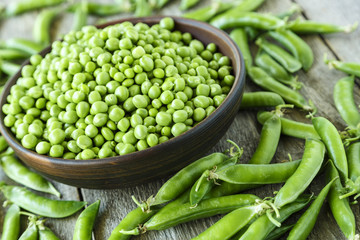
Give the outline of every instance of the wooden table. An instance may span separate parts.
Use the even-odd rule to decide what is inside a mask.
[[[309,73],[299,72],[299,80],[305,84],[301,92],[307,99],[311,99],[319,109],[318,115],[326,117],[332,121],[340,131],[344,129],[345,125],[335,108],[332,98],[333,87],[336,81],[346,75],[334,70],[329,70],[322,60],[325,52],[331,59],[335,58],[343,60],[360,62],[360,49],[359,44],[360,29],[350,34],[336,34],[320,36],[316,35],[303,37],[313,50],[315,58],[314,64]],[[81,189],[54,182],[63,195],[64,199],[84,200],[91,203],[100,198],[101,206],[93,233],[94,239],[100,240],[108,238],[111,232],[125,215],[136,206],[131,199],[131,195],[135,195],[139,199],[145,199],[156,192],[166,179],[159,180],[132,188],[109,190],[99,190]],[[342,1],[332,0],[268,0],[258,11],[277,13],[285,11],[295,2],[301,6],[304,10],[301,16],[308,19],[343,25],[347,25],[360,20],[360,2],[356,0],[346,0]],[[214,147],[211,151],[224,150],[228,145],[225,139],[231,139],[244,148],[244,154],[241,161],[245,162],[249,160],[258,143],[261,126],[256,120],[256,111],[241,111],[222,140]],[[163,231],[155,232],[149,232],[144,235],[135,237],[132,239],[156,239],[160,240],[171,239],[190,239],[203,231],[221,217],[216,216],[203,220],[198,220]],[[5,21],[0,24],[0,39],[5,39],[13,37],[32,38],[32,28],[37,12],[32,12]],[[308,239],[345,239],[335,222],[329,210],[327,203],[325,203],[314,229]],[[274,161],[280,161],[287,158],[289,152],[294,159],[301,158],[303,151],[304,141],[283,136],[281,140]],[[72,233],[78,213],[71,217],[57,220],[50,219],[45,223],[62,239],[72,239]],[[59,37],[68,31],[71,25],[72,15],[67,14],[58,18],[54,24],[53,37]],[[249,191],[261,197],[273,196],[273,192],[279,189],[282,185],[273,185]],[[178,8],[180,1],[176,0],[169,3],[159,14],[182,15]],[[320,175],[310,187],[310,191],[317,193],[325,183]],[[291,112],[291,117],[300,121],[309,122],[301,111],[295,110]],[[359,105],[360,101],[359,83],[358,79],[355,88],[355,100]],[[360,219],[360,206],[355,204],[352,208],[358,220]],[[261,90],[249,81],[245,91]],[[0,171],[0,178],[8,183],[12,182]],[[0,226],[2,223],[5,209],[1,208]],[[210,0],[202,0],[201,5],[209,4]],[[108,19],[117,19],[126,15],[114,16]],[[94,23],[97,19],[91,18],[88,23]],[[356,233],[360,233],[360,224],[358,224]],[[296,215],[291,221],[295,221],[300,215]],[[10,2],[16,0],[5,0],[5,4]]]

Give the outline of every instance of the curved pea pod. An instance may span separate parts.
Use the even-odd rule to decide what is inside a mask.
[[[341,26],[331,24],[318,22],[309,20],[305,20],[297,19],[295,21],[291,21],[287,23],[287,28],[292,31],[296,33],[305,34],[322,34],[335,33],[340,32],[349,33],[353,31],[357,28],[358,24],[356,21],[353,25]]]
[[[181,10],[186,10],[196,5],[199,1],[200,0],[181,0],[180,7]]]
[[[326,55],[324,55],[324,61],[330,68],[334,68],[343,72],[347,73],[351,75],[356,75],[354,76],[360,77],[360,63],[354,62],[346,62],[334,60],[328,60]]]
[[[31,0],[26,0],[22,1],[12,1],[7,7],[6,5],[5,14],[7,16],[13,16],[21,14],[25,12],[41,8],[57,5],[62,3],[66,0],[39,0],[35,1]]]
[[[356,224],[355,217],[350,206],[348,198],[341,199],[339,198],[341,194],[342,185],[340,180],[338,171],[334,165],[335,164],[330,160],[326,170],[326,176],[327,182],[335,178],[336,179],[330,189],[327,199],[333,216],[341,230],[347,239],[357,239],[359,235],[356,235]]]
[[[209,6],[204,7],[190,12],[187,12],[181,16],[187,18],[206,22],[216,15],[226,11],[234,6],[234,3],[226,3],[219,1],[215,1]]]
[[[4,150],[8,148],[8,144],[3,136],[0,135],[0,153],[4,151]]]
[[[275,197],[274,204],[278,209],[294,201],[310,184],[317,174],[321,167],[324,158],[325,152],[325,147],[323,143],[319,140],[307,139],[305,145],[303,156],[301,162],[299,166],[291,177],[290,176],[284,185],[279,191]]]
[[[76,31],[80,31],[83,26],[87,25],[88,11],[88,1],[86,0],[82,0],[80,4],[77,6],[75,11],[74,14],[73,24],[72,29]]]
[[[209,192],[205,195],[203,199],[205,199],[217,197],[224,196],[241,193],[242,192],[251,189],[252,189],[263,186],[260,184],[235,184],[226,182],[222,182],[221,184],[216,186]]]
[[[285,101],[285,102],[293,104],[297,107],[301,108],[307,111],[314,111],[313,107],[309,106],[304,97],[298,92],[288,87],[277,81],[268,75],[265,71],[260,68],[256,67],[252,67],[248,73],[253,82],[255,83],[264,89],[274,92],[280,95]]]
[[[222,29],[226,29],[240,27],[244,27],[248,26],[260,29],[266,30],[270,30],[278,28],[284,26],[285,22],[279,18],[269,14],[264,14],[253,12],[249,12],[235,11],[233,12],[225,12],[225,13],[215,17],[210,21],[210,24],[218,28]]]
[[[0,70],[9,76],[12,76],[16,74],[20,69],[20,65],[18,64],[3,60],[0,59]]]
[[[335,126],[327,119],[323,117],[314,117],[312,120],[315,129],[321,138],[325,145],[327,150],[327,154],[328,154],[331,160],[333,160],[335,165],[339,172],[341,179],[344,183],[347,178],[348,180],[348,168],[346,154],[344,146],[342,142],[341,137]]]
[[[301,161],[299,160],[291,161],[291,162],[268,164],[238,164],[227,168],[223,170],[213,174],[214,175],[209,177],[212,178],[219,179],[223,181],[235,184],[269,184],[285,182],[295,172]]]
[[[305,240],[308,236],[313,228],[316,222],[318,215],[323,204],[333,183],[336,179],[337,178],[334,178],[324,187],[314,201],[310,206],[302,215],[290,232],[288,237],[287,239],[291,240],[298,239],[296,240],[301,239]]]
[[[285,104],[284,100],[282,98],[279,94],[273,92],[259,91],[257,92],[247,92],[243,94],[242,100],[240,105],[240,109],[248,109],[259,108],[276,107],[276,106]]]
[[[39,226],[39,240],[60,240],[51,230],[51,229],[45,226]]]
[[[17,240],[19,236],[20,228],[20,208],[16,204],[12,204],[8,209],[5,215],[2,232],[1,239],[2,240]]]
[[[49,44],[51,41],[50,31],[50,27],[52,22],[55,18],[63,9],[64,8],[58,7],[57,8],[47,9],[44,10],[36,17],[33,30],[33,37],[35,41],[43,44]]]
[[[320,137],[312,124],[308,124],[292,120],[282,117],[280,117],[281,123],[282,129],[281,127],[282,134],[289,136],[298,138],[303,139],[311,138],[314,139],[320,139]],[[264,124],[267,119],[268,119],[275,114],[275,113],[264,111],[259,111],[257,115],[257,119],[259,123]]]
[[[286,70],[292,73],[293,73],[301,69],[302,65],[300,61],[285,50],[277,45],[271,43],[264,39],[264,38],[261,37],[257,39],[255,43],[259,46],[261,50],[265,51],[267,53],[283,66]]]
[[[182,193],[187,189],[191,187],[195,181],[199,178],[204,171],[212,168],[216,165],[228,159],[229,157],[222,153],[213,153],[198,160],[192,163],[181,170],[172,177],[166,182],[163,185],[159,190],[154,198],[152,205],[155,205],[164,203],[174,199]]]
[[[237,28],[231,31],[229,36],[232,38],[239,48],[240,49],[243,56],[245,62],[245,66],[247,70],[252,66],[252,61],[253,63],[252,57],[249,46],[248,42],[247,35],[246,31],[242,28]]]
[[[263,125],[260,138],[259,143],[255,152],[249,162],[251,164],[267,164],[271,162],[273,157],[274,156],[277,149],[278,143],[280,139],[281,131],[281,121],[279,116],[275,115],[272,116],[272,117],[265,121],[264,125]]]
[[[87,202],[75,201],[55,200],[43,197],[38,195],[23,187],[7,185],[2,181],[0,184],[0,189],[6,198],[10,201],[22,208],[28,211],[36,214],[40,216],[54,218],[63,218],[69,216],[73,214],[85,206]]]
[[[312,65],[314,60],[313,52],[309,45],[302,39],[297,35],[291,31],[289,30],[282,29],[278,29],[275,31],[271,31],[268,33],[272,38],[276,40],[280,43],[292,53],[295,57],[297,59],[301,62],[302,66],[305,71],[308,71]]]
[[[194,206],[201,201],[206,194],[207,193],[212,189],[215,184],[218,184],[214,181],[208,181],[206,175],[205,176],[206,171],[205,171],[192,187],[190,191],[190,197],[189,195],[190,205]],[[212,171],[214,172],[219,171],[228,167],[231,166],[235,165],[237,162],[239,157],[237,155],[236,157],[232,157],[229,159],[221,163],[214,167]]]
[[[4,48],[15,49],[26,53],[30,55],[36,54],[37,53],[41,51],[45,46],[42,44],[35,42],[31,40],[18,38],[11,38],[0,42],[0,47]]]
[[[36,173],[31,171],[17,160],[14,156],[4,156],[0,158],[0,164],[3,170],[7,176],[15,181],[24,185],[25,186],[35,190],[43,192],[50,193],[60,198],[60,194],[51,183],[44,178],[40,175]]]
[[[100,200],[98,200],[92,204],[85,209],[79,216],[76,222],[73,236],[73,240],[91,240],[92,238],[92,232],[93,226],[95,222],[96,216],[97,216],[100,204]]]
[[[263,215],[256,219],[243,234],[238,240],[253,239],[262,240],[267,238],[267,237],[273,230],[277,228],[277,226],[269,219],[267,215]],[[280,216],[281,217],[275,218],[277,217],[273,216],[279,223],[282,223],[294,213],[299,211],[305,207],[309,202],[311,198],[304,198],[300,197],[300,198],[291,203],[286,206],[285,206],[279,210]]]
[[[354,85],[354,76],[350,76],[339,79],[336,83],[334,87],[333,93],[333,97],[335,105],[339,113],[343,120],[347,123],[350,128],[356,128],[360,122],[360,114],[358,109],[354,101],[353,91]]]
[[[38,228],[36,224],[34,223],[30,223],[28,227],[22,234],[19,239],[20,240],[38,240]]]
[[[299,89],[303,86],[302,85],[301,83],[297,81],[297,77],[295,77],[290,74],[277,62],[269,55],[263,51],[259,51],[255,58],[255,63],[272,77],[282,83],[290,86],[294,89]]]
[[[29,57],[29,54],[26,53],[18,50],[12,49],[0,49],[0,58],[6,60],[12,60],[25,59]]]

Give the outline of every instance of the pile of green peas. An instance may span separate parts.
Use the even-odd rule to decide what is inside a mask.
[[[30,56],[30,64],[22,68],[22,75],[13,87],[2,110],[6,115],[4,121],[24,147],[35,151],[40,154],[69,159],[87,159],[102,158],[126,154],[152,147],[185,132],[211,114],[224,100],[234,81],[230,59],[218,52],[215,44],[211,43],[206,46],[198,40],[192,38],[192,34],[172,31],[175,25],[173,19],[167,17],[151,27],[143,23],[133,24],[129,22],[109,26],[103,29],[98,29],[93,26],[85,26],[79,31],[73,31],[64,36],[63,41],[54,41],[51,52],[43,57],[39,55]]]

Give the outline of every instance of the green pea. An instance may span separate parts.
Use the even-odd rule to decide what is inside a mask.
[[[194,106],[197,108],[207,108],[210,104],[210,102],[209,97],[204,96],[200,95],[200,96],[195,97],[193,101],[194,102]]]
[[[95,152],[93,150],[89,149],[86,149],[82,151],[81,154],[81,159],[87,160],[90,159],[94,159],[96,156]]]
[[[89,114],[90,110],[90,106],[88,102],[83,101],[79,102],[76,106],[76,113],[78,117],[83,118],[84,118]],[[98,92],[93,92],[91,93],[95,94]],[[89,98],[90,100],[90,96],[89,94]]]
[[[169,17],[164,17],[166,18],[162,18],[159,23],[160,27],[168,30],[172,30],[174,28],[175,24],[173,19]]]
[[[45,141],[42,141],[38,143],[37,144],[35,149],[37,153],[41,154],[45,154],[49,153],[51,146],[51,144],[50,143]]]
[[[206,116],[206,112],[205,109],[201,108],[196,108],[194,111],[193,116],[192,116],[194,120],[194,121],[199,122],[203,120]]]
[[[89,137],[85,135],[83,135],[79,136],[76,140],[76,144],[82,149],[87,149],[92,147],[92,141]]]
[[[105,140],[110,141],[114,140],[114,134],[112,130],[107,127],[102,127],[101,129],[101,133],[103,136]]]
[[[49,151],[49,155],[52,157],[56,157],[58,158],[63,156],[64,148],[62,145],[52,145]]]
[[[129,91],[126,87],[122,86],[120,86],[115,90],[115,94],[118,99],[119,102],[123,102],[129,98]]]
[[[186,122],[184,121],[188,118],[188,114],[187,111],[183,110],[178,110],[174,112],[173,115],[173,122],[175,123]]]
[[[120,131],[125,132],[127,131],[130,126],[130,122],[129,119],[125,118],[123,118],[118,122],[117,126]]]
[[[135,144],[137,141],[137,139],[134,134],[134,130],[129,130],[131,131],[126,132],[122,138],[122,142],[126,144],[126,143],[131,144]]]
[[[171,132],[175,137],[180,135],[186,131],[187,131],[187,126],[183,123],[175,123],[171,128]]]
[[[92,124],[88,125],[85,129],[85,135],[86,135],[91,138],[95,138],[93,137],[97,136],[98,132],[99,132],[97,127],[95,125]]]
[[[108,119],[108,115],[104,113],[98,113],[94,116],[93,123],[96,127],[101,127],[105,125],[107,123]]]
[[[109,119],[110,119],[115,122],[119,122],[125,115],[125,111],[122,109],[118,107],[114,108],[109,112]]]
[[[140,66],[146,71],[152,71],[154,67],[154,61],[149,57],[145,55],[140,58]]]
[[[30,124],[28,130],[29,133],[35,135],[37,137],[41,137],[43,134],[43,126],[39,125],[40,124],[36,124],[32,123],[34,124]]]
[[[156,134],[151,133],[147,136],[146,140],[147,144],[151,147],[156,146],[159,142],[159,140]]]
[[[96,147],[100,147],[104,144],[105,140],[103,136],[100,134],[98,134],[94,139],[94,144]]]
[[[145,95],[137,95],[132,98],[132,102],[136,108],[146,108],[148,104],[148,103],[145,97],[143,96]]]
[[[21,143],[25,148],[30,149],[34,149],[37,144],[38,139],[37,138],[35,135],[31,134],[27,134],[22,138]]]
[[[161,126],[166,126],[170,125],[172,121],[172,117],[171,114],[164,112],[159,112],[156,116],[155,120],[157,121],[155,122]]]
[[[53,130],[52,130],[49,135],[49,140],[52,145],[54,145],[62,143],[65,139],[66,136],[64,130],[58,128]]]
[[[145,139],[143,139],[139,140],[136,144],[136,149],[139,151],[147,149],[149,147]]]
[[[101,101],[97,101],[95,102],[91,105],[90,112],[91,114],[95,115],[99,113],[106,113],[108,110],[108,106],[105,102]]]
[[[131,153],[136,151],[135,147],[131,144],[130,143],[126,143],[122,145],[121,145],[119,149],[119,155],[123,155]]]
[[[163,92],[162,92],[159,98],[160,100],[163,104],[167,104],[171,103],[174,99],[174,95],[171,91],[167,90]]]

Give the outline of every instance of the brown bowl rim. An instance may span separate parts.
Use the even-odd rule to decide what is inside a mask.
[[[235,50],[235,62],[231,65],[237,64],[239,70],[236,74],[234,83],[226,97],[220,106],[211,114],[198,124],[182,134],[176,137],[174,137],[162,143],[144,150],[138,151],[124,155],[119,155],[111,157],[96,159],[81,160],[57,158],[39,154],[32,150],[27,149],[21,145],[21,144],[4,124],[4,119],[5,115],[2,111],[2,106],[7,103],[5,93],[10,91],[11,86],[13,86],[21,75],[22,68],[30,63],[29,59],[24,62],[18,72],[8,80],[0,97],[0,132],[11,146],[12,147],[31,155],[36,156],[36,161],[40,164],[43,162],[51,162],[55,164],[74,166],[75,165],[81,166],[86,165],[110,164],[115,162],[119,164],[131,161],[139,155],[144,153],[146,151],[166,151],[169,145],[176,145],[180,144],[193,134],[202,131],[205,127],[207,123],[216,117],[226,105],[230,104],[233,97],[237,96],[241,99],[244,87],[246,71],[243,56],[237,44],[231,39],[227,33],[207,23],[196,20],[173,16],[154,16],[150,17],[129,17],[121,18],[117,20],[113,20],[103,24],[95,25],[98,28],[102,28],[127,21],[144,22],[158,21],[165,17],[170,17],[174,19],[175,23],[186,24],[191,25],[195,24],[199,26],[203,29],[212,31],[218,38],[222,38],[228,44],[230,48]],[[51,45],[39,52],[40,56],[46,54],[51,50]]]

